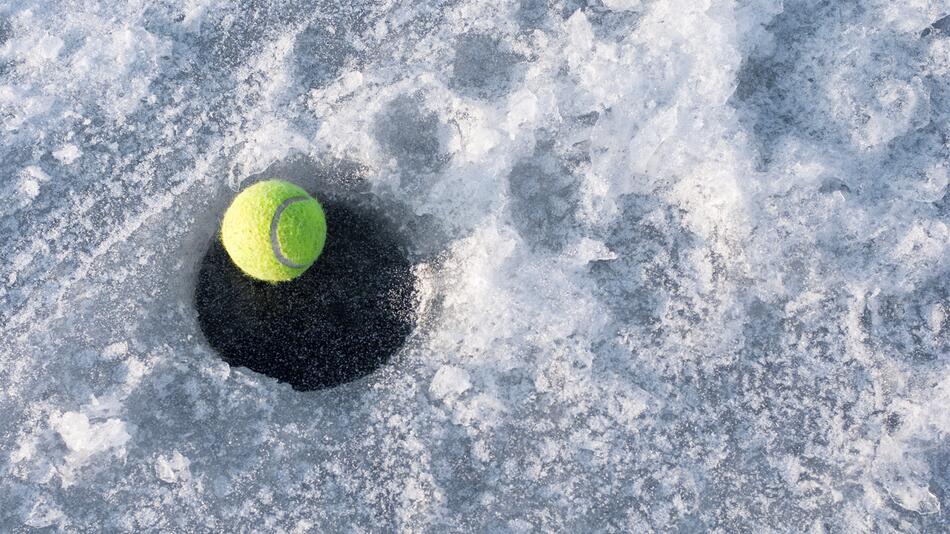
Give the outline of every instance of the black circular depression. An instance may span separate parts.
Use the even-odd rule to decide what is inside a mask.
[[[414,326],[414,279],[412,267],[390,222],[371,208],[329,200],[323,203],[328,225],[327,241],[321,257],[308,271],[293,281],[275,284],[253,280],[242,273],[232,262],[218,239],[213,240],[201,264],[195,292],[195,302],[200,326],[209,344],[231,366],[242,366],[289,384],[296,390],[311,390],[331,387],[364,377],[383,365],[404,343]]]

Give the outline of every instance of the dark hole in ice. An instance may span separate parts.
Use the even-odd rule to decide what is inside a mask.
[[[244,275],[232,262],[218,239],[213,240],[202,262],[195,291],[195,302],[200,326],[209,344],[231,366],[242,366],[289,384],[296,390],[311,390],[332,387],[364,377],[385,364],[402,346],[413,328],[414,278],[411,264],[390,221],[372,208],[338,201],[323,201],[328,223],[328,236],[323,254],[308,271],[295,280],[278,284],[256,281]]]

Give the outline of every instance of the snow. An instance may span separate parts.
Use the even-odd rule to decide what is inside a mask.
[[[156,461],[156,472],[159,478],[163,481],[171,484],[180,481],[188,481],[191,477],[189,469],[190,461],[176,450],[172,453],[170,457],[160,456]]]
[[[61,531],[325,531],[492,532],[655,532],[678,531],[944,532],[950,529],[950,133],[950,2],[942,0],[827,2],[815,0],[495,0],[343,2],[328,0],[190,0],[107,2],[11,0],[0,5],[0,174],[0,378],[0,532],[49,527]],[[223,211],[236,191],[255,180],[274,176],[294,180],[318,195],[371,199],[397,223],[416,272],[418,325],[404,347],[373,375],[333,389],[305,392],[219,360],[202,335],[194,307],[195,278]]]
[[[126,452],[124,448],[131,438],[123,421],[113,417],[100,423],[92,423],[83,412],[67,412],[62,414],[54,413],[50,418],[50,426],[59,436],[69,452],[62,458],[62,463],[57,469],[64,487],[71,485],[74,481],[75,473],[100,453],[109,453],[118,458],[124,458]]]
[[[60,161],[62,163],[68,165],[72,163],[81,156],[81,152],[77,146],[73,144],[67,144],[53,152],[53,157]]]
[[[432,380],[429,390],[436,398],[443,399],[450,395],[459,395],[468,390],[471,386],[469,374],[466,370],[460,368],[448,366],[442,366],[436,373]]]

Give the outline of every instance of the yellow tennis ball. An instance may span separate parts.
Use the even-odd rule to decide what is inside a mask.
[[[221,227],[222,242],[231,259],[245,274],[259,280],[275,282],[292,280],[305,272],[319,257],[325,244],[327,227],[324,212],[321,205],[303,189],[291,183],[280,180],[269,180],[256,183],[242,191],[234,200],[224,215]]]

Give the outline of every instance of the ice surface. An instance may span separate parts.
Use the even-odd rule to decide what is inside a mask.
[[[8,0],[0,5],[0,429],[0,530],[128,531],[691,532],[945,532],[950,530],[950,61],[950,0],[455,0],[358,2],[241,0],[96,1]],[[337,388],[306,393],[220,360],[202,338],[193,304],[195,276],[224,207],[241,184],[270,175],[293,177],[310,190],[372,198],[399,223],[416,265],[419,325],[404,348],[380,372]]]

